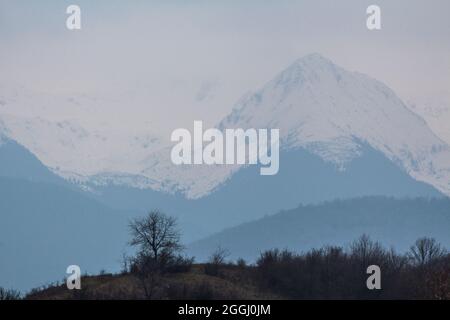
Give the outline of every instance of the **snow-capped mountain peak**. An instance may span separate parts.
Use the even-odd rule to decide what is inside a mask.
[[[221,123],[221,127],[235,127],[280,128],[282,140],[287,148],[304,147],[319,155],[326,160],[336,163],[340,168],[345,167],[345,163],[358,156],[361,143],[368,144],[401,166],[416,179],[430,183],[446,194],[450,194],[450,148],[431,131],[423,120],[408,109],[392,90],[382,83],[361,73],[347,71],[318,54],[311,54],[294,62],[258,91],[240,102],[229,116]]]

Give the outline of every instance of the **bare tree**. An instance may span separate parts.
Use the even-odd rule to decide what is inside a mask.
[[[132,259],[132,263],[131,271],[137,276],[145,295],[145,299],[151,299],[155,297],[160,281],[160,274],[163,270],[167,262],[174,258],[176,253],[182,249],[180,241],[180,234],[177,228],[176,219],[166,215],[156,210],[150,212],[145,216],[134,220],[130,222],[129,226],[132,238],[129,245],[140,247],[136,257]]]
[[[124,251],[122,254],[122,258],[120,262],[121,262],[122,266],[121,273],[124,274],[128,273],[130,269],[130,265],[132,260]]]
[[[365,269],[369,265],[374,263],[379,264],[385,259],[386,253],[381,244],[382,243],[372,241],[368,235],[363,234],[360,238],[356,240],[350,245],[350,249],[351,257],[356,260],[360,262],[362,267]]]
[[[220,246],[218,246],[214,252],[212,254],[209,259],[210,264],[211,263],[221,265],[219,264],[224,264],[225,260],[230,254],[230,253],[227,249],[223,248]]]
[[[441,246],[435,239],[431,238],[424,237],[417,240],[413,246],[411,247],[409,257],[418,265],[424,265],[430,262],[443,257],[446,255],[446,249]]]
[[[225,259],[230,255],[230,252],[226,249],[225,249],[220,246],[216,248],[216,249],[209,258],[208,262],[205,266],[205,273],[209,275],[216,276],[219,274],[219,270],[221,266],[225,263]]]
[[[140,249],[140,254],[153,259],[156,264],[163,255],[172,255],[183,248],[180,242],[180,234],[177,228],[176,219],[155,210],[148,213],[148,215],[142,218],[134,219],[129,225],[132,237],[130,244],[133,246],[138,246]]]

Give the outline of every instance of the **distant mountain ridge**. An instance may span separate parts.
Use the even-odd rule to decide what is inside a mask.
[[[75,188],[75,187],[62,178],[56,175],[47,168],[30,152],[16,142],[5,137],[2,138],[0,133],[0,176],[4,177],[17,178],[32,181],[36,181],[50,183]]]
[[[332,201],[314,205],[300,206],[295,209],[287,210],[225,230],[189,245],[187,251],[201,261],[207,259],[212,252],[219,246],[228,250],[232,254],[229,259],[243,258],[254,262],[261,252],[275,248],[284,248],[300,252],[305,252],[313,248],[317,248],[328,245],[341,246],[347,246],[356,238],[364,234],[388,247],[393,246],[398,252],[406,252],[415,239],[422,237],[432,237],[447,247],[450,245],[450,199],[426,199],[422,198],[412,199],[398,199],[382,197],[362,197],[362,198]]]
[[[220,188],[207,196],[197,199],[187,199],[180,193],[172,195],[151,190],[139,190],[117,186],[108,186],[98,189],[97,199],[111,206],[122,209],[134,209],[141,212],[146,208],[158,208],[170,214],[177,216],[182,227],[185,241],[191,241],[223,229],[256,219],[286,209],[296,208],[300,203],[309,204],[332,200],[374,195],[401,197],[444,197],[441,193],[429,185],[414,180],[377,151],[366,146],[361,148],[362,155],[348,164],[345,171],[336,170],[335,166],[325,161],[318,156],[304,149],[299,149],[281,152],[281,170],[277,175],[261,177],[257,167],[247,167],[238,172]]]
[[[0,252],[1,256],[0,271],[0,286],[22,290],[27,290],[54,281],[63,279],[67,266],[74,264],[79,265],[85,272],[97,272],[103,268],[118,270],[121,254],[127,250],[127,224],[129,213],[114,210],[78,192],[60,185],[14,178],[0,177]]]
[[[22,146],[0,135],[0,286],[26,290],[64,278],[67,265],[78,264],[86,271],[97,272],[103,268],[118,269],[118,260],[127,247],[127,220],[133,213],[115,210],[96,200],[88,193],[81,190],[76,186],[56,175],[46,167],[31,153]]]

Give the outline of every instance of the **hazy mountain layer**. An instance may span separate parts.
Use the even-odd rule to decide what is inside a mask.
[[[450,200],[406,199],[402,200],[382,197],[366,197],[357,199],[329,202],[318,205],[303,206],[276,214],[226,230],[192,244],[189,248],[189,253],[194,255],[199,259],[204,259],[219,246],[228,249],[231,254],[230,258],[243,257],[253,261],[261,251],[274,248],[286,248],[300,252],[326,245],[340,245],[345,246],[362,234],[366,234],[388,246],[392,246],[400,252],[408,250],[410,245],[418,238],[423,236],[434,237],[445,246],[450,246]]]

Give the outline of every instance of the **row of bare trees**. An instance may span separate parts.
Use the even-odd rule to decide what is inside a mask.
[[[369,299],[376,298],[393,299],[397,298],[406,299],[412,298],[450,299],[450,258],[445,248],[431,238],[418,239],[407,254],[397,254],[394,249],[387,250],[378,242],[372,241],[368,236],[363,235],[346,249],[332,246],[311,250],[303,254],[299,254],[285,250],[271,250],[263,252],[255,265],[247,266],[242,259],[238,264],[247,276],[249,269],[255,285],[289,298],[302,298]],[[167,272],[184,272],[189,270],[194,260],[180,256],[183,247],[180,241],[180,235],[175,219],[157,211],[152,211],[145,217],[133,220],[130,224],[131,238],[130,244],[138,248],[136,256],[130,262],[130,271],[137,276],[147,299],[154,297],[154,290],[161,286],[161,275]],[[205,274],[212,276],[221,276],[220,270],[227,266],[234,266],[225,261],[229,253],[227,249],[219,248],[211,255],[209,262],[204,265]],[[382,269],[383,290],[369,291],[366,286],[367,266],[376,264]]]
[[[406,254],[397,254],[394,249],[387,250],[378,242],[372,241],[368,236],[364,235],[359,239],[355,241],[347,248],[329,246],[319,249],[314,249],[302,254],[297,254],[289,251],[272,250],[264,252],[257,262],[258,282],[266,289],[294,299],[450,299],[450,256],[445,249],[432,238],[419,238]],[[369,265],[377,265],[381,268],[382,290],[368,290],[366,285],[367,269]]]

